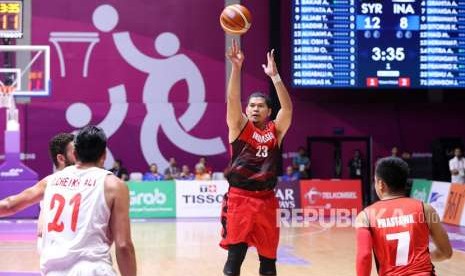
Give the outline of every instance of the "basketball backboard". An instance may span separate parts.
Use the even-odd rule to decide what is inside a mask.
[[[0,45],[0,90],[11,90],[14,96],[23,96],[27,97],[46,96],[50,96],[50,46],[14,45]]]

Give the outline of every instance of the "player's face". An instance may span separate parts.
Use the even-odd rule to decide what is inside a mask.
[[[265,99],[261,97],[252,97],[251,99],[250,97],[246,110],[246,114],[249,120],[250,120],[255,123],[259,123],[264,122],[271,112],[271,110],[267,105]]]
[[[74,144],[73,142],[69,142],[65,150],[64,154],[59,154],[57,155],[58,165],[57,169],[59,170],[63,169],[68,166],[74,165],[76,161],[76,158],[74,152]]]
[[[64,165],[67,166],[74,165],[76,161],[76,159],[74,153],[74,144],[75,143],[71,142],[67,145],[64,157]]]

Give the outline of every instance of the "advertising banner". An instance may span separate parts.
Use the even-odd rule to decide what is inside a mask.
[[[169,217],[176,217],[176,208],[175,185],[174,181],[145,181],[141,182],[127,182],[130,194],[130,218],[146,218]]]
[[[432,185],[432,181],[428,180],[420,179],[414,179],[410,195],[411,198],[413,198],[426,202],[428,201],[430,194]]]
[[[433,181],[432,184],[430,196],[428,202],[431,206],[435,208],[438,214],[441,219],[443,218],[445,208],[451,184],[447,182],[443,182]]]
[[[451,184],[444,213],[443,220],[446,223],[457,225],[460,225],[463,216],[463,212],[465,199],[465,185],[457,184]]]
[[[219,217],[221,212],[221,206],[224,195],[228,189],[228,182],[224,180],[219,180],[217,181],[176,181],[176,211],[177,217]]]
[[[342,210],[347,211],[356,210],[357,214],[361,210],[362,206],[361,181],[359,180],[305,180],[301,182],[301,206],[305,209],[317,209],[326,216],[334,216],[337,212]]]
[[[301,208],[300,191],[300,181],[279,181],[275,190],[276,196],[279,201],[279,207],[282,209],[297,209]]]

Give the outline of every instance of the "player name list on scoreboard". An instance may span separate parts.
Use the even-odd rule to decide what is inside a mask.
[[[293,21],[292,25],[293,41],[292,72],[293,85],[299,87],[383,87],[387,88],[404,87],[465,87],[465,0],[420,0],[361,1],[351,0],[293,0]]]

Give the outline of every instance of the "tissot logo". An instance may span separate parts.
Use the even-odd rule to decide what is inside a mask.
[[[215,184],[214,186],[213,184],[211,185],[200,185],[200,192],[203,193],[215,193],[217,192],[217,188]]]
[[[221,194],[217,194],[217,186],[214,184],[211,184],[207,185],[200,185],[199,188],[199,193],[193,194],[186,194],[182,195],[183,201],[186,204],[218,204],[222,202],[224,196]]]
[[[182,195],[183,200],[184,198],[184,203],[189,204],[218,204],[222,202],[224,196],[221,194],[216,194],[218,195],[212,194],[199,194],[197,195]]]

